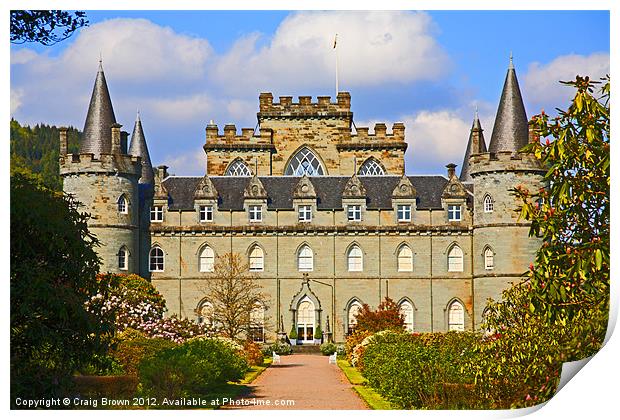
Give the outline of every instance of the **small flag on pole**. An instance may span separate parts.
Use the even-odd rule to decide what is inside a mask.
[[[337,43],[337,35],[336,33],[334,40],[333,49],[336,49]]]

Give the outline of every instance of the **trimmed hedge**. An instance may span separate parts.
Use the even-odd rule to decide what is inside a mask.
[[[408,409],[438,409],[475,408],[477,397],[473,374],[461,368],[474,356],[471,350],[480,339],[480,335],[464,332],[414,334],[404,333],[388,333],[376,334],[366,340],[358,367],[371,386],[399,408]]]

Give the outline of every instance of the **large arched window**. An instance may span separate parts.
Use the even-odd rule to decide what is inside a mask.
[[[164,271],[164,252],[160,247],[156,245],[150,250],[149,257],[149,270],[152,272],[160,272]]]
[[[245,162],[240,159],[236,159],[230,164],[225,173],[225,176],[239,176],[244,177],[251,176],[251,172],[248,166]]]
[[[379,162],[374,158],[369,158],[363,163],[358,172],[359,176],[371,176],[384,175],[385,171]]]
[[[249,271],[263,271],[264,267],[264,253],[262,249],[256,244],[251,250],[249,254]]]
[[[118,210],[119,213],[124,214],[128,214],[129,206],[129,202],[124,194],[122,194],[119,198],[117,202]]]
[[[453,245],[450,249],[448,253],[448,271],[453,272],[463,272],[463,253],[461,249],[458,245]]]
[[[398,266],[398,271],[404,271],[409,272],[413,271],[413,254],[411,248],[407,245],[403,245],[399,248],[397,262]]]
[[[298,255],[298,271],[313,271],[313,252],[311,248],[307,245],[303,245],[299,250]]]
[[[489,213],[493,212],[494,208],[494,205],[492,197],[488,194],[484,196],[483,203],[484,211],[485,213]]]
[[[404,326],[407,331],[413,331],[413,322],[414,314],[413,305],[407,300],[403,300],[399,306],[399,312],[403,315],[404,319]]]
[[[363,254],[361,248],[357,245],[353,245],[349,250],[347,255],[348,267],[348,271],[354,272],[359,271],[363,271]]]
[[[257,301],[250,312],[249,339],[255,342],[264,342],[265,311],[265,307],[261,302]]]
[[[209,246],[205,246],[202,250],[200,254],[199,261],[200,265],[199,268],[200,272],[211,272],[214,270],[215,256],[213,249]]]
[[[492,249],[488,246],[487,246],[484,251],[484,260],[485,268],[486,270],[490,270],[494,269],[494,253]]]
[[[362,304],[357,300],[353,300],[350,304],[347,313],[347,334],[351,334],[355,331],[357,324],[357,316],[362,308]]]
[[[449,305],[448,314],[448,331],[464,331],[464,310],[463,306],[460,302],[455,300]]]
[[[198,324],[205,324],[207,327],[212,328],[215,326],[214,311],[213,305],[207,301],[201,302],[197,311],[198,313]]]
[[[306,175],[311,176],[325,175],[325,171],[321,163],[315,154],[307,147],[302,147],[290,160],[285,171],[285,175],[300,176]]]
[[[124,246],[123,246],[119,249],[118,254],[118,269],[124,271],[128,270],[128,263],[129,253],[126,247]]]

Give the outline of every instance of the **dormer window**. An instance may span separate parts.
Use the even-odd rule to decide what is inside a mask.
[[[213,220],[213,206],[209,205],[207,206],[200,206],[199,208],[199,212],[200,222],[212,222]]]
[[[262,206],[258,205],[253,205],[249,206],[249,221],[252,222],[261,222],[262,220]]]
[[[397,211],[398,221],[401,222],[410,222],[411,220],[411,205],[398,205],[397,207]]]
[[[308,205],[303,205],[298,207],[298,221],[301,222],[311,222],[312,218],[312,206]]]
[[[347,213],[348,221],[358,222],[361,221],[361,205],[348,205],[347,208]]]
[[[448,205],[448,221],[461,221],[461,205]]]
[[[163,220],[163,207],[161,206],[152,206],[150,212],[150,221],[153,222],[162,222]]]

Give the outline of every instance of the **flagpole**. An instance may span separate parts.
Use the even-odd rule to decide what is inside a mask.
[[[336,98],[337,98],[339,91],[339,56],[337,46],[337,34],[336,34],[334,42],[334,48],[336,51],[336,77],[335,81],[336,85]]]

